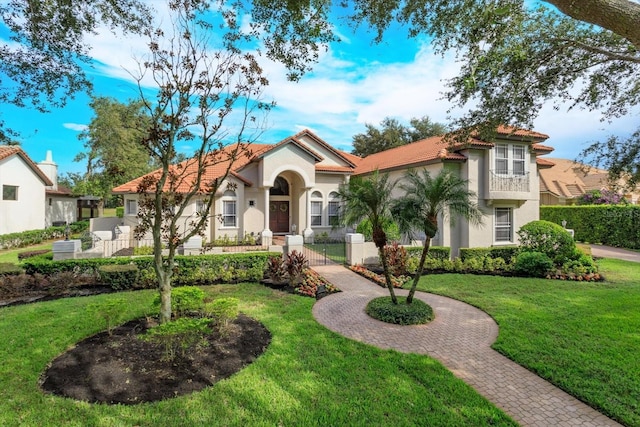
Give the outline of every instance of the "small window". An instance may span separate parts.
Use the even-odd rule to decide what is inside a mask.
[[[519,146],[513,145],[513,175],[525,175],[525,146]]]
[[[236,217],[237,219],[236,210],[236,200],[223,200],[223,227],[236,227]]]
[[[137,213],[137,202],[138,201],[129,199],[125,201],[125,213],[128,215],[136,215]]]
[[[2,198],[3,200],[16,201],[18,200],[18,186],[8,185],[3,185],[3,194]]]
[[[496,151],[495,168],[495,174],[508,174],[508,146],[505,144],[500,144],[495,147]]]
[[[314,191],[311,195],[311,226],[322,226],[322,195],[319,191]]]
[[[329,193],[328,212],[328,217],[329,225],[334,226],[339,225],[340,209],[340,203],[338,197],[338,193],[334,192]]]
[[[196,201],[196,209],[197,213],[203,214],[206,213],[207,204],[205,200],[202,200],[200,199]]]
[[[512,231],[513,230],[512,223],[512,208],[495,208],[495,242],[513,242]]]

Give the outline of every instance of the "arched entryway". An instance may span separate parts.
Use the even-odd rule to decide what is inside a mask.
[[[274,233],[285,233],[289,232],[290,224],[290,206],[291,202],[290,195],[290,184],[284,177],[278,176],[275,180],[273,187],[270,188],[269,193],[269,228]]]

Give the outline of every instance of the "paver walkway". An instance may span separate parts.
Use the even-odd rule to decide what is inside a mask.
[[[455,374],[504,411],[523,426],[591,426],[596,427],[620,425],[498,353],[490,348],[498,334],[498,327],[491,317],[482,311],[465,303],[449,298],[417,291],[416,296],[430,305],[435,313],[435,320],[426,325],[412,326],[391,325],[371,318],[364,311],[367,302],[378,296],[389,295],[387,290],[374,284],[342,266],[330,265],[313,267],[317,272],[343,291],[320,299],[313,307],[313,314],[320,323],[341,335],[382,348],[428,355],[437,359]],[[398,290],[399,295],[407,294],[402,290]]]

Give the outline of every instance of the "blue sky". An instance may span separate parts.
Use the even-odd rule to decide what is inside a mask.
[[[335,147],[350,151],[352,136],[365,130],[365,123],[377,124],[387,115],[407,123],[410,118],[428,115],[432,120],[447,123],[447,111],[451,106],[442,96],[445,80],[456,75],[458,67],[452,56],[435,55],[426,38],[408,39],[402,28],[393,28],[379,45],[372,44],[373,35],[363,30],[354,33],[349,28],[337,26],[343,42],[332,44],[311,72],[296,83],[287,81],[282,65],[269,62],[262,63],[271,82],[265,94],[267,100],[273,99],[278,105],[267,117],[268,128],[260,137],[260,143],[274,143],[305,128],[310,129]],[[33,160],[38,162],[44,159],[47,150],[51,150],[61,175],[67,172],[81,172],[85,166],[72,160],[84,148],[77,136],[90,121],[93,112],[88,108],[89,97],[79,93],[66,107],[44,114],[32,110],[2,105],[2,117],[8,125],[22,132],[22,147]],[[556,148],[551,157],[574,159],[585,146],[610,134],[628,135],[635,129],[637,116],[633,115],[611,123],[601,122],[598,112],[544,108],[535,125],[535,129],[551,136],[547,143]],[[135,55],[144,52],[144,40],[118,37],[105,30],[89,37],[96,66],[90,72],[96,95],[113,97],[125,101],[136,96],[138,88],[125,71],[136,69]]]

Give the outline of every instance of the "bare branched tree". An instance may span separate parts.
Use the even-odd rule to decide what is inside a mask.
[[[254,55],[233,49],[213,50],[218,41],[211,38],[211,32],[197,1],[182,0],[171,2],[172,18],[170,35],[159,28],[149,33],[149,56],[140,65],[136,78],[140,95],[151,118],[151,124],[142,143],[160,167],[140,180],[137,190],[139,197],[138,223],[134,234],[139,238],[150,233],[154,243],[154,268],[157,275],[161,302],[160,322],[171,320],[171,282],[177,248],[191,237],[203,234],[210,219],[210,213],[218,190],[229,184],[227,180],[235,163],[243,157],[251,155],[250,144],[260,133],[263,128],[261,119],[272,105],[261,101],[262,90],[268,83]],[[193,217],[184,217],[185,209],[197,199],[204,201],[204,207]],[[177,162],[180,143],[194,147],[194,152],[181,162]],[[150,78],[158,89],[154,99],[148,96],[144,85]],[[163,246],[169,251],[163,256]]]

